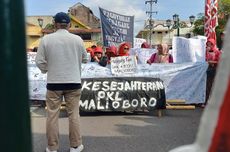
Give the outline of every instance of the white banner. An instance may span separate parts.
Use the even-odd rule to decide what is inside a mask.
[[[203,103],[205,100],[206,81],[206,77],[207,63],[200,63],[169,64],[154,64],[150,65],[146,64],[138,64],[137,69],[135,73],[123,75],[122,77],[141,77],[160,78],[163,82],[165,87],[166,95],[166,99],[170,100],[177,99],[186,100],[186,103]],[[46,75],[41,73],[39,69],[34,65],[30,64],[28,65],[29,83],[30,99],[35,100],[45,100],[46,86]],[[103,67],[95,63],[88,63],[82,65],[82,78],[97,78],[116,77],[120,77],[112,75],[110,67]]]
[[[205,43],[204,39],[196,38],[189,38],[189,39],[181,37],[173,37],[172,47],[173,47],[172,53],[174,61],[174,63],[178,63],[193,62],[205,62],[205,51],[206,41]]]

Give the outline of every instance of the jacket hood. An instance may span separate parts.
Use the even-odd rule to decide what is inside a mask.
[[[129,50],[128,52],[124,52],[124,48],[127,47],[130,49],[130,44],[127,42],[123,42],[125,43],[120,44],[118,51],[118,55],[121,56],[128,56],[129,54]]]

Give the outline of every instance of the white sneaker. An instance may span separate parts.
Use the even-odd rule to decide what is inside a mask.
[[[82,144],[80,145],[76,148],[70,148],[70,152],[81,152],[84,148],[84,146]]]
[[[55,150],[53,151],[49,150],[48,146],[46,149],[46,152],[58,152]]]

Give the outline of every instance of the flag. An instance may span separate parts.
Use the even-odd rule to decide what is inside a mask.
[[[218,27],[218,0],[206,0],[205,3],[205,25],[204,27],[205,31],[205,35],[207,38],[211,38],[215,40],[216,40],[216,34],[215,29],[217,25]]]
[[[218,25],[218,11],[217,13],[218,9],[218,0],[213,0],[211,4],[211,21],[210,25],[211,27],[211,31],[210,38],[212,38],[216,40],[216,34],[215,29]]]
[[[113,46],[111,45],[118,46],[124,42],[129,42],[133,47],[134,33],[133,35],[134,27],[134,16],[127,16],[115,13],[101,8],[99,8],[100,13],[101,23],[103,42],[104,46]]]
[[[205,3],[205,22],[204,26],[205,34],[206,37],[209,37],[210,32],[210,28],[211,16],[210,9],[211,11],[210,5],[211,7],[211,0],[206,0]]]

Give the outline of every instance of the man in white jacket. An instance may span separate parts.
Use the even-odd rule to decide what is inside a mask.
[[[47,35],[43,37],[39,45],[37,54],[36,59],[36,64],[42,73],[47,73],[47,89],[46,98],[47,114],[46,131],[48,143],[48,147],[46,148],[46,152],[57,152],[59,145],[59,134],[58,121],[62,99],[64,98],[69,119],[69,132],[70,148],[70,152],[80,152],[83,150],[82,139],[80,132],[79,108],[79,104],[81,93],[81,62],[87,62],[87,53],[83,44],[83,40],[79,36],[72,34],[67,31],[70,26],[70,19],[67,13],[59,12],[54,17],[54,23],[57,30],[56,32]]]

